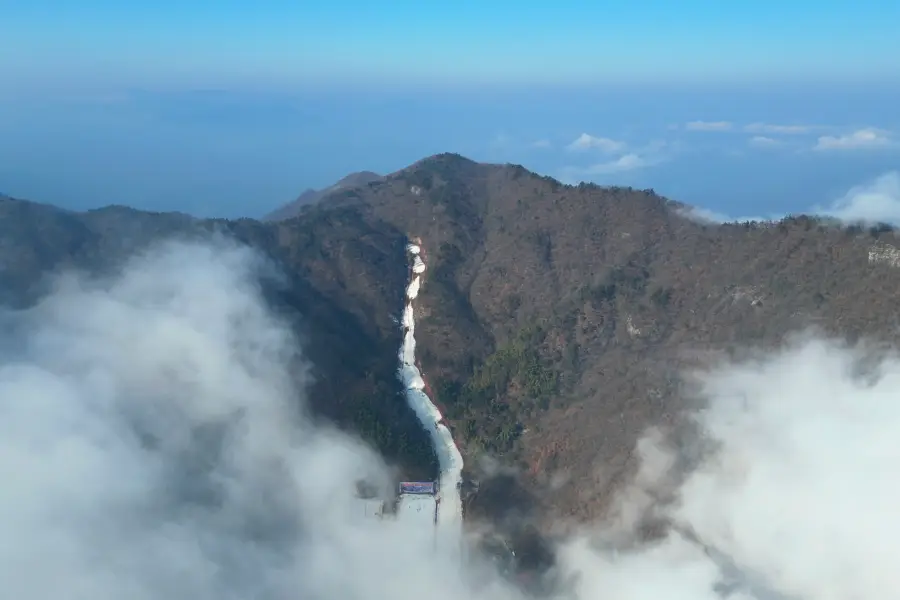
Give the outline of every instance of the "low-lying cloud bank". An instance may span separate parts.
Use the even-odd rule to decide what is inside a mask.
[[[830,206],[813,208],[814,213],[835,218],[845,222],[859,222],[868,223],[881,222],[900,226],[900,173],[894,171],[885,174],[864,185],[854,187],[843,196],[834,201]]]
[[[205,246],[171,244],[132,261],[119,279],[97,281],[73,276],[60,281],[54,293],[30,312],[5,315],[8,335],[0,365],[0,573],[3,588],[10,597],[33,600],[252,599],[402,597],[404,586],[420,587],[442,574],[437,565],[419,560],[423,531],[399,531],[389,537],[375,532],[368,523],[348,521],[357,507],[352,498],[356,476],[381,473],[382,465],[367,447],[333,431],[313,427],[303,414],[302,393],[291,370],[297,346],[288,328],[267,311],[254,277],[263,264],[253,253],[224,244]]]
[[[360,443],[334,431],[313,426],[305,415],[294,359],[298,347],[288,328],[268,311],[255,282],[261,263],[250,251],[219,243],[212,245],[168,244],[132,261],[121,277],[99,281],[74,276],[60,281],[54,293],[32,311],[4,314],[5,340],[0,349],[0,579],[8,596],[25,600],[338,599],[393,600],[409,598],[506,600],[522,596],[502,579],[476,577],[474,568],[434,554],[430,532],[364,518],[352,497],[357,476],[388,476],[379,459]],[[578,574],[567,597],[636,600],[667,598],[794,598],[810,600],[882,598],[900,586],[894,563],[900,537],[900,486],[893,475],[900,455],[900,359],[891,355],[860,379],[856,352],[830,341],[804,340],[777,354],[695,375],[704,407],[695,418],[711,451],[681,482],[674,479],[683,453],[650,434],[641,447],[645,468],[621,497],[621,518],[561,547],[562,570]],[[678,528],[654,544],[621,544],[636,517],[647,513]]]
[[[675,524],[675,530],[659,544],[623,551],[597,567],[594,558],[570,548],[568,559],[583,565],[582,597],[599,588],[618,598],[715,598],[729,590],[735,598],[819,600],[846,598],[873,599],[893,595],[900,582],[893,558],[900,549],[900,516],[896,511],[900,490],[894,473],[900,453],[899,357],[893,353],[873,362],[873,354],[838,342],[804,337],[777,353],[697,374],[696,381],[707,406],[694,417],[711,450],[674,491],[668,489],[679,454],[649,437],[643,447],[645,468],[636,485],[622,497],[628,515],[670,493],[671,503],[651,510],[656,518]]]
[[[891,171],[880,176],[865,184],[853,187],[845,194],[826,205],[815,205],[806,210],[804,214],[829,217],[847,224],[866,224],[885,223],[900,227],[900,172]],[[780,220],[787,215],[777,214],[766,216],[745,216],[735,217],[700,207],[687,207],[681,210],[681,214],[688,218],[707,223],[720,223],[754,221],[763,222]]]

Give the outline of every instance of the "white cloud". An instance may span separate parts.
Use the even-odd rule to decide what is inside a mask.
[[[900,173],[893,171],[884,174],[865,184],[851,188],[848,192],[827,205],[814,205],[803,212],[807,214],[833,218],[845,223],[862,223],[866,224],[885,223],[900,227]],[[787,215],[781,214],[772,214],[766,217],[734,217],[715,211],[700,207],[687,206],[679,210],[680,215],[704,223],[721,223],[753,221],[778,221]]]
[[[615,160],[602,163],[595,164],[587,168],[586,172],[590,174],[600,174],[615,173],[643,168],[653,164],[650,160],[638,154],[630,153],[622,156]]]
[[[756,216],[747,216],[733,217],[717,211],[701,207],[691,206],[684,206],[677,210],[678,214],[688,219],[705,224],[740,223],[749,221],[762,222],[766,222],[780,219],[782,216],[772,216],[768,217]]]
[[[552,144],[550,140],[544,139],[533,141],[530,145],[531,148],[540,149],[547,149],[552,148]]]
[[[868,184],[855,187],[826,207],[816,207],[813,212],[838,219],[845,222],[855,222],[870,223],[881,222],[900,226],[900,172],[891,172],[883,175]]]
[[[782,145],[784,143],[781,141],[770,137],[762,136],[754,136],[747,141],[751,145],[759,147],[773,147]]]
[[[900,519],[895,508],[900,500],[900,484],[893,475],[900,456],[900,403],[896,402],[900,373],[900,356],[889,355],[864,378],[860,376],[861,351],[836,342],[806,338],[797,340],[782,351],[698,372],[694,378],[702,408],[693,415],[702,442],[682,441],[676,450],[659,435],[648,435],[637,448],[643,464],[633,483],[619,497],[620,529],[606,528],[590,543],[566,545],[562,561],[581,570],[574,597],[582,599],[604,596],[634,600],[653,598],[771,600],[775,599],[820,600],[844,598],[876,599],[900,584],[894,557],[900,549]],[[621,543],[635,522],[672,523],[670,533],[654,543],[631,545]],[[618,546],[618,552],[596,550]]]
[[[689,131],[718,132],[731,131],[733,128],[733,123],[726,121],[716,121],[712,122],[708,121],[692,121],[685,124],[684,128]]]
[[[805,134],[821,127],[812,125],[786,124],[772,124],[759,122],[742,125],[740,129],[748,133],[753,133],[775,135],[790,135]],[[736,126],[733,122],[725,121],[693,121],[685,124],[683,129],[691,131],[725,132],[734,130]],[[670,130],[678,127],[669,125]]]
[[[894,442],[900,430],[900,406],[896,401],[896,386],[900,379],[900,362],[895,354],[885,359],[866,381],[858,373],[859,354],[833,342],[807,341],[780,353],[702,374],[697,378],[709,407],[697,415],[697,422],[713,442],[722,445],[695,470],[680,489],[679,505],[665,512],[749,572],[782,597],[813,599],[851,597],[873,599],[900,584],[893,560],[894,552],[900,549],[900,520],[895,509],[900,497],[900,486],[892,475],[900,450]],[[691,572],[701,581],[702,568],[698,563]],[[687,552],[681,558],[690,563]]]
[[[663,160],[661,156],[651,156],[634,153],[629,153],[609,161],[600,162],[585,166],[567,166],[562,169],[560,177],[562,181],[573,184],[583,181],[593,181],[608,175],[619,174],[638,170],[655,165]]]
[[[749,133],[782,134],[792,135],[808,133],[818,127],[810,125],[788,125],[760,123],[753,123],[744,126],[743,130]]]
[[[723,213],[702,207],[687,205],[676,208],[676,212],[683,217],[696,222],[704,224],[717,224],[731,222],[735,220]]]
[[[634,172],[660,164],[670,159],[673,154],[678,151],[678,144],[672,144],[662,140],[652,140],[644,145],[625,153],[621,153],[618,157],[585,165],[571,165],[563,167],[560,171],[560,179],[565,182],[573,184],[583,181],[610,183],[607,176]]]
[[[250,253],[225,245],[215,247],[172,245],[131,261],[121,278],[99,281],[69,276],[33,311],[3,314],[4,336],[0,357],[0,519],[0,576],[6,596],[30,599],[157,600],[161,598],[207,600],[323,598],[404,598],[410,589],[427,589],[433,598],[444,598],[439,582],[447,580],[448,598],[463,598],[462,579],[435,558],[430,533],[398,524],[389,531],[351,516],[361,514],[352,497],[355,479],[366,474],[387,485],[388,472],[381,460],[356,440],[304,419],[302,399],[307,369],[292,359],[297,347],[287,324],[270,314],[254,281],[262,262]],[[492,590],[498,598],[510,597],[497,582]]]
[[[583,132],[580,136],[567,146],[568,149],[574,151],[597,150],[607,153],[614,153],[622,150],[625,146],[625,143],[608,138],[596,137]]]
[[[842,150],[865,149],[873,149],[889,147],[894,145],[893,141],[886,132],[872,128],[867,128],[855,131],[849,134],[838,136],[823,136],[819,137],[814,148],[816,150]]]

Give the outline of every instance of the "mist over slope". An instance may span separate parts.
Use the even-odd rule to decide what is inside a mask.
[[[10,199],[0,201],[0,306],[27,307],[46,294],[54,273],[77,270],[97,276],[121,271],[123,260],[163,240],[205,240],[220,234],[248,246],[271,261],[274,268],[259,276],[267,303],[286,320],[305,347],[304,358],[315,375],[308,404],[315,415],[358,433],[377,448],[395,467],[413,478],[431,472],[430,442],[414,415],[398,400],[403,391],[395,376],[396,362],[392,354],[402,339],[392,318],[402,305],[406,266],[404,261],[405,235],[357,214],[315,214],[306,219],[268,225],[254,220],[216,221],[193,219],[180,214],[150,213],[115,206],[79,214],[51,206]]]
[[[264,598],[331,597],[336,585],[354,585],[344,574],[344,561],[366,563],[389,575],[393,559],[410,550],[343,524],[350,511],[356,476],[387,474],[383,463],[361,443],[306,419],[304,406],[296,404],[297,386],[304,387],[307,375],[288,369],[298,348],[289,328],[269,313],[252,275],[265,264],[255,253],[223,243],[216,246],[167,244],[131,261],[120,278],[102,280],[62,277],[53,293],[31,310],[3,315],[8,336],[0,368],[0,468],[5,483],[0,498],[0,579],[10,595],[38,600],[63,597],[102,600],[108,598]],[[403,538],[413,550],[420,532],[406,532]],[[338,597],[363,597],[349,589]]]
[[[428,595],[438,600],[468,597],[490,600],[518,599],[521,593],[497,577],[484,578],[482,569],[432,555],[430,532],[360,518],[352,499],[355,478],[365,474],[387,485],[387,468],[374,453],[352,437],[310,422],[297,396],[310,382],[292,359],[301,350],[288,327],[269,311],[253,274],[268,266],[257,254],[221,240],[214,244],[163,244],[131,259],[119,276],[97,279],[67,274],[34,309],[4,313],[0,373],[0,579],[9,596],[24,599],[325,599],[394,600]],[[782,351],[692,374],[697,435],[674,443],[663,432],[649,430],[638,447],[642,467],[634,481],[621,489],[611,517],[560,543],[561,570],[576,576],[569,591],[580,600],[608,597],[630,600],[716,598],[730,590],[735,598],[882,599],[900,587],[893,563],[900,537],[900,489],[893,476],[898,456],[900,359],[892,353],[879,359],[832,341],[803,337]],[[651,542],[643,532],[648,521],[661,523]],[[695,538],[716,549],[704,550]]]
[[[893,558],[900,549],[900,517],[896,511],[900,490],[893,473],[899,457],[900,409],[897,390],[900,362],[897,353],[808,335],[794,337],[790,346],[776,353],[760,354],[739,363],[723,363],[713,370],[692,375],[701,406],[692,417],[702,434],[676,452],[656,434],[648,435],[639,446],[643,466],[632,485],[618,497],[619,529],[607,529],[602,536],[613,541],[635,524],[652,520],[672,525],[668,535],[651,545],[628,549],[600,569],[570,548],[568,558],[583,565],[582,591],[604,588],[614,598],[715,598],[715,592],[764,600],[790,598],[809,600],[896,597],[899,581]]]

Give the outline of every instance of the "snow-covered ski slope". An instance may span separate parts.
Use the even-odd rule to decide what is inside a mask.
[[[419,494],[404,494],[400,497],[397,509],[398,516],[406,522],[414,522],[416,526],[429,527],[435,527],[435,519],[437,512],[435,497],[431,495]]]
[[[444,423],[441,413],[425,392],[425,385],[415,361],[415,326],[413,305],[418,295],[426,265],[421,256],[421,247],[411,243],[407,247],[411,265],[411,279],[407,288],[406,301],[401,325],[404,331],[404,339],[399,355],[400,362],[399,375],[404,385],[408,404],[415,412],[422,424],[431,435],[439,462],[439,491],[440,500],[437,512],[437,525],[441,538],[445,533],[456,539],[462,534],[462,504],[460,496],[460,489],[463,460],[450,431]],[[401,497],[399,516],[404,519],[403,510],[405,498]]]

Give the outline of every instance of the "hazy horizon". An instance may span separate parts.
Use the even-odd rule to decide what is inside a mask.
[[[889,89],[863,96],[855,91],[796,90],[759,92],[735,90],[692,92],[662,86],[607,90],[491,90],[485,93],[432,91],[416,95],[407,91],[358,93],[341,89],[313,92],[139,91],[0,100],[0,193],[80,210],[118,203],[146,210],[181,211],[201,216],[258,217],[296,197],[304,189],[325,187],[353,171],[392,172],[430,154],[453,151],[479,161],[516,163],[567,182],[587,181],[654,189],[665,196],[713,211],[731,214],[795,212],[817,204],[827,204],[853,187],[898,168],[900,117],[892,108],[900,103],[900,94]]]
[[[715,212],[733,214],[790,212],[825,203],[900,166],[900,39],[893,26],[900,21],[900,4],[760,0],[747,6],[691,0],[677,5],[655,0],[637,6],[557,2],[552,9],[537,1],[426,5],[404,1],[377,6],[358,0],[342,0],[319,6],[222,2],[214,5],[166,0],[146,5],[126,5],[100,0],[69,4],[56,0],[3,5],[4,43],[10,50],[0,58],[0,193],[81,209],[117,203],[148,210],[178,210],[201,216],[260,216],[296,197],[303,189],[324,187],[355,170],[393,171],[433,153],[456,152],[480,161],[513,162],[564,180],[651,187],[668,197]],[[581,148],[566,149],[585,133]]]

